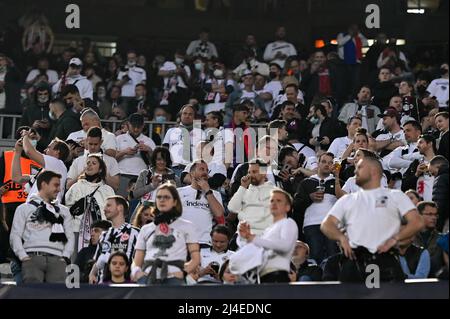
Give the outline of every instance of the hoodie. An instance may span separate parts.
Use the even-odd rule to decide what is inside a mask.
[[[275,187],[270,181],[258,186],[249,185],[248,189],[241,186],[233,196],[228,205],[229,210],[238,214],[239,221],[247,221],[251,228],[252,233],[256,235],[260,235],[269,227],[273,224],[273,218],[270,211],[270,196],[272,191]]]
[[[74,248],[74,236],[71,224],[71,216],[68,208],[58,203],[54,204],[60,208],[59,214],[64,218],[63,224],[64,232],[67,238],[67,242],[51,242],[49,239],[52,232],[52,225],[49,223],[43,223],[41,224],[36,221],[32,221],[32,215],[38,208],[28,202],[19,206],[15,213],[10,238],[10,244],[16,256],[21,260],[28,256],[27,254],[31,252],[41,252],[51,254],[57,256],[70,258]],[[44,200],[37,194],[31,194],[29,200],[40,203]]]

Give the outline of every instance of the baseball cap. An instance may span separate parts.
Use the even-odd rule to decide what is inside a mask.
[[[131,125],[141,126],[144,125],[144,119],[143,115],[138,113],[135,113],[130,115],[128,120]]]
[[[77,67],[81,67],[83,65],[82,61],[78,58],[75,57],[73,58],[69,61],[69,65],[76,65]]]
[[[395,108],[389,107],[391,108],[387,108],[383,113],[378,115],[379,118],[383,118],[387,116],[390,117],[394,117],[399,118],[400,115],[399,114]]]

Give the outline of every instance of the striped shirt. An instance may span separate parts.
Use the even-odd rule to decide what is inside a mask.
[[[98,277],[100,284],[102,281],[105,267],[111,254],[118,251],[122,251],[127,255],[130,266],[133,257],[139,231],[139,229],[134,227],[128,223],[124,223],[118,228],[110,228],[101,234],[94,257],[96,261],[97,269],[99,269]]]

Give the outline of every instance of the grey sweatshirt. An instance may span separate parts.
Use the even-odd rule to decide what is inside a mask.
[[[42,252],[52,254],[57,256],[70,258],[74,248],[74,236],[72,227],[71,216],[68,208],[60,204],[56,205],[60,208],[59,214],[63,217],[64,221],[63,226],[65,234],[68,240],[65,244],[61,242],[52,242],[49,240],[52,230],[52,225],[49,223],[41,223],[31,221],[32,214],[36,211],[37,207],[27,202],[19,206],[16,210],[10,236],[10,243],[13,250],[17,257],[21,260],[28,256],[27,253],[32,252]],[[30,195],[29,201],[33,200],[39,203],[44,200],[37,194]]]

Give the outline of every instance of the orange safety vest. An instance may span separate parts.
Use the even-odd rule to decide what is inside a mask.
[[[6,183],[6,187],[7,191],[1,196],[1,203],[20,203],[25,202],[28,195],[24,190],[24,187],[20,184],[12,181],[12,164],[14,156],[14,151],[4,151],[4,157],[5,171],[3,183]],[[20,159],[22,175],[31,175],[35,173],[33,171],[39,170],[41,166],[33,160],[22,157]]]

